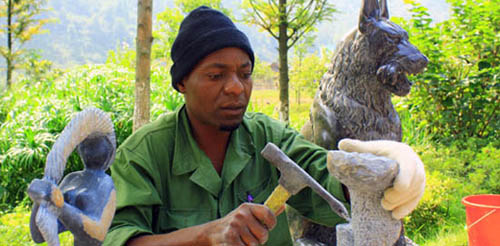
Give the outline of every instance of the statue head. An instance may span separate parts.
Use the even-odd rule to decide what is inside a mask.
[[[387,0],[370,0],[363,0],[358,27],[359,32],[368,39],[370,54],[377,64],[377,80],[389,91],[399,96],[406,96],[410,91],[412,83],[408,80],[407,75],[420,73],[426,67],[428,60],[418,49],[409,42],[409,37],[407,32],[399,26],[389,20],[389,13],[387,4]]]
[[[114,139],[107,135],[97,132],[90,135],[83,141],[78,145],[77,150],[84,164],[87,169],[97,169],[105,171],[111,165],[114,160],[115,150],[115,146],[113,143]]]

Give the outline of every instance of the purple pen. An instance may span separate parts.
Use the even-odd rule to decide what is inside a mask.
[[[247,201],[249,202],[253,202],[254,199],[252,195],[248,193],[247,194]]]

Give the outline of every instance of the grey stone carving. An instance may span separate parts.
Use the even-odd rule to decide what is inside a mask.
[[[350,193],[351,203],[351,220],[349,224],[345,224],[337,225],[337,246],[390,246],[395,244],[399,237],[402,226],[400,221],[393,218],[390,211],[384,210],[380,202],[383,196],[384,190],[391,186],[395,177],[398,172],[398,165],[394,160],[369,154],[350,153],[342,151],[330,151],[328,155],[328,162],[327,167],[331,174],[348,187]]]
[[[410,92],[411,84],[406,75],[419,73],[426,67],[428,60],[421,52],[408,41],[408,35],[406,31],[389,20],[389,12],[386,0],[363,0],[359,18],[358,27],[347,35],[338,45],[332,59],[332,64],[322,78],[311,108],[309,121],[305,124],[301,131],[306,138],[327,149],[337,149],[338,142],[344,138],[351,138],[363,140],[374,140],[383,139],[401,141],[402,132],[400,119],[391,102],[391,95],[405,96]],[[305,237],[316,239],[321,242],[334,243],[335,228],[329,228],[311,223],[304,222],[301,228],[292,228],[292,232],[304,230]],[[396,245],[404,245],[403,241]],[[290,218],[295,217],[291,213]]]
[[[401,141],[401,121],[391,102],[391,95],[405,96],[410,92],[411,84],[406,75],[419,73],[427,66],[428,60],[422,53],[408,41],[408,33],[400,27],[389,20],[389,12],[386,0],[363,0],[359,18],[358,28],[349,33],[338,45],[332,59],[332,64],[322,78],[310,112],[310,119],[302,129],[302,134],[309,140],[328,149],[337,149],[337,143],[344,138],[351,138],[363,140],[372,140],[383,139]],[[334,243],[334,228],[329,228],[311,223],[303,222],[305,237],[313,238],[323,242]],[[301,232],[300,227],[291,230]],[[404,245],[403,241],[396,245]]]
[[[427,64],[427,58],[415,47],[409,42],[407,32],[389,20],[386,0],[382,0],[379,7],[378,0],[364,0],[362,6],[358,28],[350,33],[337,47],[332,60],[332,65],[322,78],[311,109],[309,122],[303,127],[302,132],[306,138],[328,149],[336,149],[339,140],[345,138],[353,138],[363,140],[373,140],[384,139],[401,141],[401,122],[391,102],[391,94],[402,96],[409,94],[411,82],[407,79],[407,75],[421,72]]]
[[[28,188],[28,194],[34,202],[30,222],[30,230],[32,238],[37,244],[46,241],[49,246],[59,246],[58,233],[68,230],[74,235],[74,246],[98,246],[102,244],[115,212],[116,195],[112,179],[105,172],[114,160],[116,145],[115,136],[112,122],[108,115],[96,108],[89,108],[77,114],[65,128],[55,143],[47,158],[44,177],[40,179],[34,179]],[[60,183],[67,159],[76,147],[85,166],[84,170],[68,174]]]

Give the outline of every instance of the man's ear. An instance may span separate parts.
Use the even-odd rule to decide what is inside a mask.
[[[186,90],[185,86],[186,78],[185,76],[181,81],[177,83],[177,88],[178,88],[180,93],[184,94]]]

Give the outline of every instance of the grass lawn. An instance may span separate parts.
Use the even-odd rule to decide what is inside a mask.
[[[34,243],[31,239],[29,226],[30,216],[30,208],[20,206],[16,208],[13,212],[1,215],[0,216],[0,246],[32,246],[39,245],[44,246],[48,243],[38,244]],[[73,246],[73,235],[69,232],[64,232],[59,235],[60,241],[60,246]]]

